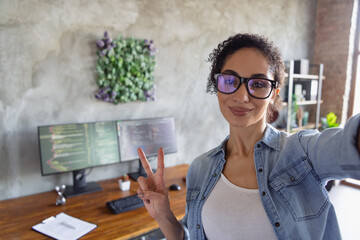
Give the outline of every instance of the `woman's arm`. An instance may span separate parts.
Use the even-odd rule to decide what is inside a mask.
[[[359,153],[360,155],[360,126],[358,127],[357,140],[357,145]]]
[[[162,231],[166,238],[170,240],[175,239],[183,239],[184,235],[184,231],[181,225],[176,218],[170,208],[170,204],[168,196],[168,192],[165,184],[164,177],[164,152],[162,148],[158,150],[158,164],[156,173],[154,174],[151,169],[150,165],[144,153],[139,147],[138,152],[142,164],[147,174],[148,178],[140,177],[137,180],[139,184],[138,195],[144,202],[146,208],[151,217],[153,217],[158,223]]]
[[[349,178],[360,179],[360,113],[350,118],[345,125],[344,128],[330,128],[320,133],[315,133],[308,131],[299,132],[299,140],[315,171],[320,178],[325,180],[332,179],[340,179]]]

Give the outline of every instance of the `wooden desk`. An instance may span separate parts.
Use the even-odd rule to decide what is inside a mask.
[[[68,198],[66,204],[62,206],[56,206],[55,202],[57,195],[56,191],[47,192],[15,199],[0,201],[0,239],[48,239],[48,237],[31,229],[32,226],[41,222],[48,217],[56,215],[61,212],[67,213],[71,216],[96,224],[98,227],[81,238],[82,239],[127,239],[138,236],[158,228],[157,222],[151,218],[144,207],[128,212],[115,215],[110,212],[105,206],[106,202],[136,193],[138,186],[137,182],[132,181],[130,191],[120,192],[118,184],[118,178],[98,182],[104,191]],[[183,181],[189,166],[185,164],[165,169],[165,181],[167,186],[177,183],[183,188],[179,191],[169,191],[169,195],[171,208],[178,220],[182,219],[185,213],[186,197],[186,190],[185,181]]]

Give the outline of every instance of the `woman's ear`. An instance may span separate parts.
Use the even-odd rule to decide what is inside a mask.
[[[280,90],[280,88],[275,88],[274,90],[274,94],[272,95],[270,103],[273,104],[275,100],[277,95],[279,94]]]
[[[274,98],[278,95],[281,89],[280,88],[276,88],[275,91]]]

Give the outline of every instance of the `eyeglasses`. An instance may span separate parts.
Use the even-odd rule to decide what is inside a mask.
[[[231,94],[237,91],[240,87],[242,83],[245,83],[246,89],[250,96],[259,99],[265,99],[269,97],[273,89],[277,87],[277,82],[273,80],[268,79],[259,77],[246,78],[239,76],[227,74],[223,74],[215,74],[214,77],[216,81],[216,89],[220,92],[226,94]]]

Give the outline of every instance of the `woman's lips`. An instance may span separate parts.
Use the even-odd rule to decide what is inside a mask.
[[[230,110],[234,115],[239,116],[244,116],[248,114],[248,113],[252,111],[252,109],[245,108],[233,107],[229,107]]]

